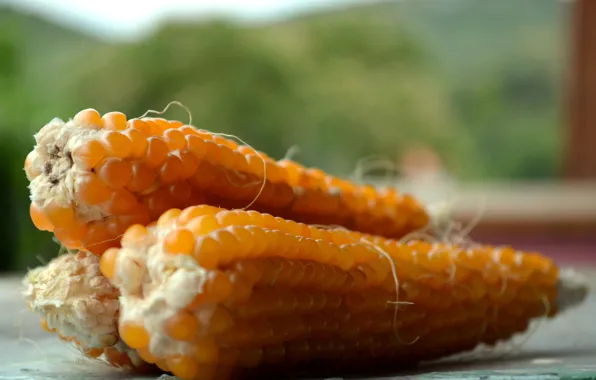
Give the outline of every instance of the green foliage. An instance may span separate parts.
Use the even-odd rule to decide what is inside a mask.
[[[292,145],[300,148],[297,160],[339,175],[350,175],[359,159],[372,155],[382,155],[395,163],[410,146],[425,145],[437,150],[449,172],[463,179],[506,178],[545,178],[557,175],[560,78],[564,55],[557,41],[561,35],[560,19],[566,10],[557,0],[504,0],[492,2],[462,1],[410,1],[358,7],[352,10],[311,15],[278,24],[247,27],[224,21],[213,21],[196,24],[170,23],[140,42],[109,44],[31,17],[0,9],[0,160],[0,184],[3,191],[0,207],[11,217],[4,219],[2,230],[7,256],[0,264],[0,270],[36,265],[36,254],[51,258],[58,249],[47,234],[34,230],[28,216],[27,182],[22,169],[23,160],[32,147],[32,134],[54,117],[68,118],[82,108],[93,107],[102,112],[119,110],[134,118],[150,108],[159,109],[175,99],[189,107],[196,127],[237,135],[258,149],[280,159]],[[185,110],[171,108],[166,117],[187,121]]]

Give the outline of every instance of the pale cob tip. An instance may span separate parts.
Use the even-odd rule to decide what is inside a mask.
[[[558,289],[556,303],[557,309],[561,312],[581,305],[589,295],[590,291],[589,283],[586,277],[572,268],[566,268],[560,270],[559,274]]]
[[[461,244],[463,239],[468,240],[468,237],[463,235],[470,232],[474,225],[482,215],[480,214],[466,227],[463,232],[457,230],[453,219],[453,209],[451,203],[443,201],[429,204],[426,208],[429,218],[429,223],[427,227],[424,231],[428,231],[431,238],[435,238],[435,234],[441,241],[445,241],[458,240],[453,243]],[[557,291],[556,306],[558,311],[562,312],[580,305],[585,301],[590,291],[589,283],[586,277],[572,268],[564,268],[559,271],[559,278],[557,284]],[[413,235],[418,234],[415,231]]]
[[[106,358],[111,364],[138,367],[144,364],[135,352],[126,346],[118,336],[119,291],[110,284],[108,279],[101,274],[98,256],[85,252],[78,252],[61,255],[52,260],[49,264],[30,270],[23,280],[25,287],[23,294],[29,308],[40,316],[42,328],[50,332],[56,332],[63,340],[73,342],[77,348],[88,356],[97,357],[106,354],[111,357]]]

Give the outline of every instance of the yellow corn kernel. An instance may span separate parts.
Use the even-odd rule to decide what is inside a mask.
[[[423,207],[410,196],[399,194],[394,190],[382,191],[333,177],[317,169],[307,169],[289,160],[275,161],[264,154],[220,136],[177,122],[154,118],[130,119],[120,112],[110,112],[102,116],[93,109],[82,111],[66,123],[59,120],[52,121],[36,134],[37,144],[26,160],[25,167],[31,186],[31,216],[38,229],[52,231],[62,243],[73,249],[85,249],[101,255],[107,248],[119,246],[119,237],[126,228],[135,223],[145,225],[155,221],[167,210],[205,203],[233,207],[251,206],[255,210],[266,210],[278,216],[291,218],[296,222],[337,225],[354,230],[396,238],[427,225],[428,217]]]

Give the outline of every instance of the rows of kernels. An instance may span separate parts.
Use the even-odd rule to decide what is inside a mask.
[[[395,360],[404,355],[404,350],[428,358],[432,357],[432,352],[443,349],[457,351],[452,348],[465,346],[469,349],[474,347],[480,341],[487,330],[481,323],[482,319],[469,318],[460,320],[456,323],[445,324],[434,329],[424,329],[421,320],[415,321],[418,323],[399,331],[399,337],[392,334],[392,324],[385,324],[384,329],[378,329],[379,315],[371,315],[367,317],[375,322],[367,325],[354,324],[358,326],[373,326],[378,327],[376,331],[361,329],[358,334],[350,335],[336,335],[322,337],[310,336],[310,348],[319,347],[309,354],[305,359],[321,358],[324,350],[328,354],[337,358],[352,359],[352,354],[359,355],[363,354],[368,358],[382,353],[376,350],[382,344],[389,348],[398,349],[388,352],[384,350],[384,354],[392,355]],[[500,338],[504,338],[511,333],[523,331],[524,325],[521,319],[509,321],[513,327],[507,329],[507,334],[501,329]],[[289,358],[283,356],[295,342],[285,342],[287,349],[276,350],[277,354],[276,359],[280,362]],[[491,340],[492,330],[499,329],[498,322],[489,324],[486,340]],[[333,346],[342,347],[333,354]],[[408,338],[402,334],[410,332]],[[382,320],[387,321],[388,315]],[[326,350],[320,349],[327,346]],[[304,347],[304,343],[299,343]]]
[[[323,344],[334,337],[338,342],[345,343],[352,341],[359,341],[362,337],[371,334],[380,334],[389,335],[397,331],[396,341],[411,342],[420,339],[415,347],[424,346],[435,349],[443,345],[449,346],[450,340],[441,336],[443,330],[453,328],[457,326],[481,326],[481,322],[489,317],[487,310],[480,310],[480,317],[472,313],[467,314],[467,308],[447,310],[442,313],[444,320],[435,326],[424,323],[424,311],[414,310],[410,312],[407,308],[399,314],[395,324],[393,318],[393,313],[389,310],[382,313],[377,312],[363,313],[352,313],[345,311],[336,314],[328,313],[318,313],[319,308],[314,305],[305,315],[287,311],[288,315],[267,320],[263,315],[259,317],[261,322],[252,320],[248,323],[236,322],[226,331],[221,332],[218,336],[218,344],[225,346],[249,346],[266,347],[270,345],[279,343],[280,339],[291,347],[295,347],[294,340],[320,336],[324,338]],[[321,357],[319,352],[312,353],[302,356],[303,360]],[[517,327],[506,331],[516,332],[520,330],[520,323],[511,322]],[[476,327],[474,335],[476,343],[480,338],[481,334]],[[283,307],[283,304],[275,303],[272,307]],[[348,356],[349,352],[343,352],[341,356]],[[345,315],[349,319],[343,319],[340,315]],[[493,338],[488,336],[488,342]],[[501,329],[501,334],[506,330]],[[500,334],[501,338],[507,337]],[[292,353],[292,348],[287,351]]]
[[[374,356],[379,344],[398,349],[390,354],[400,357],[398,351],[405,350],[417,352],[422,356],[430,357],[429,352],[442,348],[458,347],[464,345],[471,348],[479,342],[483,334],[482,319],[472,318],[461,318],[430,329],[421,322],[423,315],[413,316],[407,324],[403,318],[398,322],[399,326],[396,337],[391,314],[387,313],[383,315],[376,314],[362,315],[359,319],[349,316],[345,319],[340,318],[337,325],[338,315],[310,314],[310,316],[280,318],[276,320],[267,319],[253,320],[248,323],[238,323],[228,332],[218,336],[219,343],[231,347],[240,347],[240,352],[259,350],[263,352],[262,361],[270,363],[277,363],[297,358],[291,354],[298,351],[304,354],[299,356],[304,361],[329,357],[349,359],[354,355],[366,354],[366,357]],[[516,328],[508,328],[508,333],[522,331],[524,325],[518,321],[509,322]],[[489,329],[499,329],[498,324],[489,325]],[[270,326],[264,329],[259,326]],[[341,348],[336,351],[332,347]],[[367,341],[364,337],[372,338]],[[318,318],[319,322],[312,318]]]
[[[196,255],[200,262],[201,256],[207,256],[213,261],[211,265],[226,264],[234,260],[267,255],[265,244],[277,256],[284,258],[310,260],[327,263],[346,270],[359,263],[358,270],[364,274],[368,281],[377,284],[385,282],[390,286],[394,276],[388,277],[392,268],[389,256],[395,266],[397,277],[402,279],[417,278],[431,286],[440,287],[444,282],[460,283],[469,279],[472,270],[483,270],[484,276],[476,280],[497,284],[508,279],[523,278],[532,272],[531,256],[522,256],[530,265],[522,261],[519,265],[512,265],[504,260],[513,254],[506,249],[500,250],[510,255],[501,255],[500,262],[496,262],[492,251],[486,247],[460,254],[450,246],[443,246],[421,243],[404,245],[396,241],[386,240],[375,245],[362,240],[357,243],[337,245],[343,242],[356,239],[359,235],[340,230],[329,231],[312,227],[306,233],[306,226],[296,223],[289,223],[280,218],[274,218],[265,214],[237,211],[221,211],[213,214],[214,210],[210,208],[206,215],[200,213],[185,226],[199,236]],[[540,276],[547,275],[543,281],[551,285],[556,281],[557,275],[555,266],[544,261],[538,261]],[[226,252],[220,263],[216,263],[212,251]],[[323,239],[315,240],[306,236],[318,236]],[[315,265],[313,271],[324,271]]]
[[[405,345],[420,358],[427,358],[460,346],[470,346],[482,342],[491,343],[522,330],[529,317],[542,315],[542,294],[553,300],[554,293],[548,295],[552,266],[531,256],[518,258],[508,265],[511,254],[501,250],[500,263],[495,263],[494,251],[486,249],[441,252],[451,248],[422,243],[404,245],[389,240],[371,239],[371,243],[335,244],[334,231],[302,227],[265,214],[222,211],[212,206],[198,206],[183,210],[172,209],[160,217],[151,231],[141,226],[130,227],[123,237],[124,249],[153,246],[175,254],[192,255],[200,263],[198,251],[205,250],[212,259],[212,266],[207,272],[203,291],[191,302],[164,322],[163,329],[171,340],[189,343],[193,348],[184,355],[158,358],[149,350],[151,338],[148,331],[138,327],[142,322],[121,325],[121,333],[125,340],[165,370],[170,370],[182,378],[192,378],[204,368],[232,365],[251,367],[281,359],[305,361],[323,358],[349,358],[363,352],[370,356],[385,344],[398,356]],[[389,261],[381,254],[368,255],[361,263],[342,269],[336,257],[365,248],[368,253],[372,241],[394,260],[398,270],[399,290],[398,294]],[[498,292],[492,291],[507,275],[539,276],[542,286],[525,286],[518,277],[511,280],[518,282],[497,306],[488,307]],[[500,280],[492,284],[483,283],[485,265],[495,265],[502,268]],[[360,345],[357,351],[350,351],[351,344],[375,335],[371,343],[374,347]],[[323,238],[315,240],[260,226],[285,229]],[[493,318],[498,311],[510,321],[504,325]],[[107,252],[102,261],[112,262],[115,250]],[[440,320],[424,318],[438,312],[444,317]],[[450,332],[457,328],[459,336],[470,336],[463,341]],[[303,343],[317,341],[312,350]],[[457,296],[453,298],[442,296],[453,291]],[[106,264],[108,274],[116,269]],[[395,301],[403,302],[396,311]],[[191,343],[199,338],[203,345]],[[458,287],[470,288],[456,293]],[[454,269],[463,275],[451,275]],[[337,249],[325,252],[331,245]],[[439,275],[441,283],[434,280]]]
[[[484,275],[498,281],[503,277],[515,279],[517,275],[526,276],[532,270],[531,266],[516,264],[514,259],[515,253],[510,249],[501,249],[497,262],[493,250],[481,249],[470,251],[456,250],[450,246],[428,244],[419,242],[405,246],[396,241],[384,240],[359,233],[340,229],[331,230],[309,226],[266,214],[241,210],[229,211],[207,206],[186,208],[178,222],[197,234],[204,235],[223,228],[237,226],[227,229],[236,239],[220,230],[218,238],[231,244],[240,242],[243,249],[241,256],[250,257],[258,255],[263,248],[264,242],[254,242],[267,236],[283,247],[286,236],[282,232],[303,238],[311,238],[334,243],[352,254],[356,264],[373,263],[368,266],[362,266],[361,270],[371,277],[378,273],[377,281],[386,281],[389,287],[394,279],[386,277],[391,268],[388,259],[378,260],[380,254],[387,253],[394,259],[399,278],[420,277],[421,270],[427,270],[435,275],[427,277],[426,282],[439,286],[447,280],[457,283],[466,280],[472,269],[483,269]],[[543,270],[550,271],[551,275],[547,277],[551,284],[556,280],[556,271],[553,265],[539,261],[536,265],[541,265]],[[238,228],[245,225],[252,225],[274,230],[267,234],[257,229]],[[285,256],[290,258],[299,251],[290,243],[292,247],[285,251]],[[210,246],[215,247],[218,240],[214,237],[208,241]],[[321,241],[317,241],[320,247],[329,245]],[[313,244],[310,240],[301,239],[307,244]],[[520,256],[527,261],[531,256]],[[319,252],[317,258],[326,257]]]
[[[395,330],[391,313],[377,314],[361,315],[361,319],[341,322],[342,318],[338,315],[312,313],[303,317],[295,316],[271,320],[263,319],[249,323],[236,322],[230,329],[229,333],[223,332],[218,335],[218,345],[213,346],[210,340],[200,339],[197,349],[201,348],[200,352],[196,352],[193,356],[201,358],[187,361],[187,366],[161,366],[182,378],[193,378],[186,377],[188,366],[194,371],[199,371],[206,366],[211,367],[217,363],[227,365],[232,363],[217,360],[219,352],[230,352],[230,347],[242,347],[235,352],[240,355],[234,363],[240,367],[254,367],[266,361],[276,363],[289,360],[305,362],[324,358],[347,359],[364,354],[368,357],[378,355],[378,348],[392,348],[391,352],[384,352],[399,357],[402,349],[411,345],[413,352],[417,352],[422,359],[429,358],[442,349],[447,351],[462,345],[462,339],[466,338],[466,347],[471,348],[479,342],[484,332],[480,329],[482,319],[477,320],[461,318],[452,323],[446,323],[437,327],[434,331],[421,323],[423,315],[413,316],[407,324],[405,318],[400,318],[397,335],[393,335]],[[494,339],[505,338],[510,334],[522,330],[523,324],[511,322],[515,327],[505,329],[495,326],[487,330],[486,340],[490,342]],[[367,342],[363,337],[370,337],[375,334],[367,345],[362,346],[361,342]],[[304,339],[314,339],[311,344],[304,344]],[[281,342],[284,349],[278,348]],[[457,333],[452,332],[457,327]],[[350,350],[355,345],[356,350]]]
[[[326,231],[310,227],[308,234],[327,233],[326,240],[315,240],[285,233],[281,229],[271,230],[257,226],[264,225],[299,233],[300,225],[287,223],[282,219],[252,212],[237,212],[221,211],[211,206],[198,206],[181,211],[173,209],[163,214],[157,224],[176,224],[183,218],[186,225],[170,231],[164,242],[166,252],[192,254],[200,264],[204,257],[209,258],[211,267],[252,258],[277,257],[278,260],[265,261],[269,267],[258,269],[260,276],[258,280],[268,284],[276,276],[294,281],[312,281],[323,286],[357,288],[382,284],[387,288],[395,287],[395,279],[391,271],[393,267],[388,257],[376,254],[368,243],[357,243],[338,246],[332,242],[335,235],[345,236],[344,231]],[[539,276],[545,285],[553,285],[557,276],[556,269],[552,263],[544,260],[533,262],[534,255],[523,255],[514,266],[506,261],[515,255],[510,249],[501,249],[501,262],[495,262],[493,252],[487,248],[480,248],[474,251],[457,251],[448,246],[440,246],[421,243],[403,245],[394,241],[377,242],[381,251],[390,256],[395,266],[397,276],[401,281],[412,279],[433,287],[440,287],[448,281],[453,285],[466,284],[469,280],[473,292],[482,297],[485,292],[478,292],[487,286],[482,284],[490,274],[498,273],[494,282],[488,281],[490,285],[502,285],[497,295],[506,294],[508,281],[514,289],[517,281],[528,275]],[[313,261],[303,266],[280,259],[296,259]],[[368,261],[359,265],[355,264],[355,257],[367,256]],[[491,268],[499,268],[498,272],[486,271]],[[476,274],[472,275],[472,270],[476,270]],[[223,228],[222,224],[231,226]]]

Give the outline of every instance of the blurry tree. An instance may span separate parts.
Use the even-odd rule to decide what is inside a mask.
[[[299,121],[301,99],[295,90],[299,66],[278,55],[272,47],[264,45],[257,37],[236,26],[221,22],[215,22],[197,26],[172,25],[166,27],[144,42],[133,46],[108,47],[97,55],[110,55],[121,65],[94,68],[71,83],[72,88],[81,86],[76,106],[91,105],[103,110],[118,109],[138,117],[149,108],[162,108],[172,100],[179,100],[192,110],[193,122],[197,127],[234,134],[275,155],[283,155],[283,132],[285,128],[293,128]],[[181,110],[174,110],[165,115],[187,121],[188,116]]]
[[[476,150],[474,157],[479,157],[479,164],[475,171],[467,174],[477,178],[539,179],[554,178],[558,172],[560,138],[558,133],[561,115],[560,102],[560,85],[555,68],[535,63],[533,55],[523,56],[509,57],[495,69],[475,76],[475,80],[462,85],[454,92],[453,103],[461,120],[466,124]]]
[[[466,141],[465,132],[457,127],[449,111],[446,94],[428,62],[430,57],[413,36],[388,23],[379,23],[373,18],[339,17],[323,23],[316,21],[305,26],[298,51],[278,40],[268,38],[267,34],[276,33],[271,29],[248,30],[222,21],[196,25],[168,25],[150,38],[137,45],[109,46],[88,58],[95,62],[101,62],[101,57],[109,56],[118,65],[98,67],[91,65],[87,74],[75,78],[71,88],[78,88],[77,106],[92,105],[101,109],[121,109],[134,115],[142,114],[147,107],[162,107],[172,100],[180,100],[191,109],[195,126],[234,134],[276,157],[282,157],[291,146],[298,145],[302,153],[300,161],[342,175],[350,173],[359,159],[370,154],[382,154],[395,162],[406,146],[419,141],[432,145],[447,157],[457,157],[453,152],[462,150],[462,143]],[[176,116],[187,118],[182,112]]]

